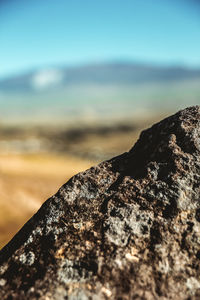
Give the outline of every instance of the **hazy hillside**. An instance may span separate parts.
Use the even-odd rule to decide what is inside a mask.
[[[162,113],[163,110],[170,112],[188,105],[200,104],[200,70],[189,69],[181,67],[161,67],[155,66],[124,63],[97,64],[79,67],[69,68],[60,67],[45,69],[41,69],[17,76],[5,79],[0,81],[0,118],[1,122],[33,122],[37,123],[54,121],[59,122],[69,122],[78,118],[81,121],[92,121],[100,119],[136,117],[143,114]]]
[[[106,85],[121,84],[131,84],[131,85],[156,82],[167,82],[194,79],[200,79],[200,69],[192,69],[181,67],[162,67],[142,64],[124,63],[112,63],[110,64],[96,64],[77,67],[62,67],[42,69],[33,71],[28,73],[5,79],[0,80],[0,91],[26,91],[35,90],[51,86],[59,88],[72,85],[83,84],[102,84]]]

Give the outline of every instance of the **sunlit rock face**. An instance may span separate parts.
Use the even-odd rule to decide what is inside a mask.
[[[45,202],[37,213],[31,218],[11,241],[0,251],[0,299],[70,299],[119,299],[200,299],[200,108],[196,106],[185,109],[142,132],[138,141],[130,151],[101,164],[75,176],[60,189],[57,194]]]

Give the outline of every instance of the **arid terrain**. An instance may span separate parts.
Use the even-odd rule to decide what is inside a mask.
[[[35,213],[43,202],[57,191],[59,187],[73,175],[91,166],[92,162],[69,156],[58,156],[51,154],[9,154],[5,155],[1,154],[0,157],[0,220],[0,246],[3,246],[27,220],[34,213]]]

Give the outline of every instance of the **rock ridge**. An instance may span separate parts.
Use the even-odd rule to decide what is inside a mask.
[[[137,142],[130,151],[76,175],[63,185],[55,195],[46,201],[38,211],[0,252],[0,299],[53,299],[57,300],[96,299],[200,299],[200,158],[200,106],[193,106],[185,109],[165,119],[142,132]]]

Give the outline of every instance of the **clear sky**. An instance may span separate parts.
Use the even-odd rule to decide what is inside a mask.
[[[161,64],[182,64],[196,67],[200,67],[200,1],[190,0],[0,0],[0,78],[41,66],[56,65],[75,65],[93,62],[128,60]]]

